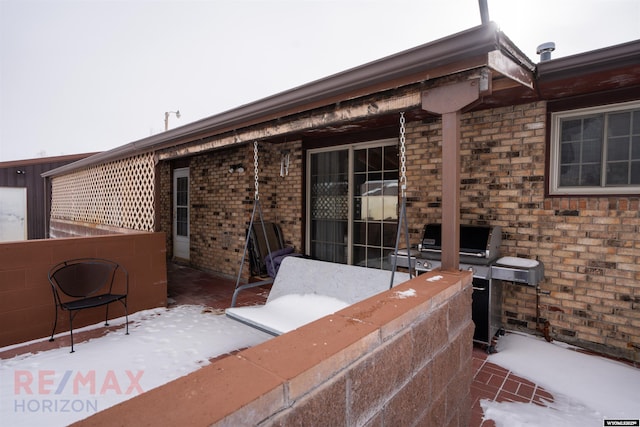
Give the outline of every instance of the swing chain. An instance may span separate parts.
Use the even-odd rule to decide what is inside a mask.
[[[402,192],[402,195],[404,198],[407,186],[406,171],[406,148],[405,144],[406,140],[405,135],[405,121],[404,112],[400,112],[400,141],[401,167],[400,171],[401,173],[400,180],[400,184]]]
[[[259,200],[259,181],[258,160],[258,142],[254,140],[254,185],[255,189],[254,196],[254,200]]]

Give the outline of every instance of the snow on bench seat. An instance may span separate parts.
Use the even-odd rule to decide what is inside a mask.
[[[352,304],[389,289],[391,275],[390,271],[313,260],[297,257],[287,257],[282,263],[265,304],[259,306],[227,308],[226,314],[231,318],[274,335],[279,335],[336,312]],[[409,274],[396,272],[394,276],[394,286],[409,279]]]

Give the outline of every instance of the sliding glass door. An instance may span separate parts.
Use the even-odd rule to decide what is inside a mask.
[[[332,151],[313,153],[310,157],[310,189],[309,193],[310,203],[310,255],[317,259],[344,264],[348,263],[348,233],[349,211],[349,150]]]
[[[309,230],[308,251],[312,257],[326,261],[378,268],[389,268],[388,255],[394,248],[397,227],[398,199],[398,154],[397,141],[392,140],[346,146],[325,150],[310,151],[308,156],[309,168],[308,217]]]

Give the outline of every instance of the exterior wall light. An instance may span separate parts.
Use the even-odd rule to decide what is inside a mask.
[[[242,164],[234,164],[229,167],[229,173],[233,173],[236,172],[240,174],[244,172],[245,170]]]

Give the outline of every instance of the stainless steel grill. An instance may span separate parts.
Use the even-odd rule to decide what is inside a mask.
[[[461,225],[460,228],[459,254],[461,263],[478,264],[489,264],[498,257],[501,243],[501,228],[498,226],[494,227],[473,225]],[[425,258],[430,259],[440,260],[442,252],[442,232],[440,224],[427,224],[424,228],[423,238],[418,248]]]
[[[497,336],[503,332],[501,324],[502,282],[522,283],[531,286],[537,286],[544,277],[544,266],[540,261],[513,257],[499,257],[502,238],[501,228],[496,226],[460,225],[460,236],[459,269],[473,271],[473,292],[472,317],[475,324],[474,341],[487,345],[487,352],[493,352]],[[426,224],[424,230],[423,236],[416,249],[399,249],[397,254],[390,254],[390,263],[396,262],[397,267],[409,268],[409,261],[418,274],[440,268],[442,251],[442,236],[440,224]]]
[[[519,283],[523,283],[529,286],[537,286],[544,276],[544,267],[542,263],[536,260],[513,257],[502,257],[495,262],[491,267],[491,275],[493,279],[509,281]]]
[[[489,279],[491,275],[490,264],[498,258],[502,239],[500,226],[460,225],[460,261],[459,270],[472,270],[475,277]],[[442,243],[441,224],[427,224],[424,228],[423,237],[418,245],[418,249],[399,249],[397,255],[396,266],[405,268],[409,268],[409,260],[418,272],[424,272],[441,267]],[[393,263],[396,254],[391,254],[389,260]]]
[[[502,330],[501,325],[501,289],[500,282],[493,282],[491,276],[492,271],[491,264],[498,258],[502,239],[500,226],[460,225],[460,260],[459,269],[473,271],[472,317],[475,324],[474,341],[486,345],[488,352],[494,352],[495,338]],[[426,224],[424,230],[423,237],[417,249],[401,249],[395,254],[390,255],[392,265],[395,259],[397,267],[409,268],[409,261],[418,273],[430,271],[441,267],[442,243],[441,224]]]

